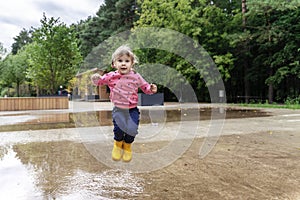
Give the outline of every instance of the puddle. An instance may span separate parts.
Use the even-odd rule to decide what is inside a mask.
[[[101,126],[112,126],[111,111],[94,111],[92,112],[62,113],[27,113],[14,115],[5,114],[7,115],[0,115],[0,132],[14,131],[31,130],[57,129],[62,128],[86,127]],[[140,123],[143,124],[152,123],[152,124],[169,122],[184,121],[190,121],[199,120],[199,115],[201,120],[210,120],[211,118],[212,109],[208,108],[199,109],[191,108],[189,109],[161,110],[140,110],[141,116]],[[242,110],[227,108],[224,112],[226,111],[226,119],[235,118],[264,117],[270,114],[258,110],[248,109],[240,109]]]
[[[132,198],[137,197],[144,192],[143,184],[143,180],[137,177],[133,174],[128,171],[108,170],[102,173],[98,174],[93,174],[89,173],[79,170],[74,176],[69,179],[69,183],[63,191],[61,195],[57,195],[59,199],[68,199],[72,200],[77,199],[106,199],[124,199],[124,197],[128,197]]]
[[[10,125],[18,123],[25,123],[32,120],[38,119],[38,117],[37,116],[27,115],[21,116],[23,115],[18,116],[18,115],[16,116],[0,116],[0,126],[5,125]]]
[[[16,158],[16,153],[11,148],[7,149],[1,148],[0,159],[0,186],[1,184],[0,191],[0,199],[16,199],[20,200],[24,199],[37,199],[37,196],[40,196],[40,191],[34,183],[34,174],[32,167],[29,165],[23,165],[20,159]]]
[[[143,193],[144,181],[129,171],[122,171],[109,169],[96,160],[90,155],[82,144],[66,141],[58,142],[41,142],[22,144],[18,144],[8,147],[0,147],[0,199],[36,200],[49,199],[102,199],[126,199],[136,197]]]
[[[83,199],[128,199],[143,198],[144,192],[145,180],[138,175],[129,171],[121,171],[117,169],[111,169],[97,160],[75,136],[73,132],[67,133],[69,129],[65,129],[65,135],[59,132],[58,128],[91,127],[95,127],[112,125],[111,118],[111,111],[99,111],[95,112],[64,113],[38,112],[0,115],[0,131],[3,137],[0,147],[0,199],[36,200],[49,199],[60,199],[64,200]],[[151,110],[141,110],[141,124],[161,124],[165,122],[190,121],[199,120],[210,120],[211,116],[212,110],[207,108],[195,109]],[[226,119],[233,118],[262,117],[268,116],[268,113],[261,112],[257,110],[244,110],[226,109]],[[25,133],[26,130],[42,130],[51,128],[53,132],[37,131],[33,133]],[[51,141],[46,141],[47,137],[51,137]],[[34,137],[39,137],[35,143]],[[8,131],[20,131],[13,133]],[[4,141],[16,141],[6,143]],[[101,148],[97,151],[105,151]],[[54,135],[57,140],[53,140]],[[74,137],[74,140],[68,141]]]

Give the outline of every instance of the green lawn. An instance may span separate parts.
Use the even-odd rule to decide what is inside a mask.
[[[300,109],[300,104],[280,104],[272,103],[274,104],[262,103],[251,103],[247,104],[245,103],[242,103],[238,104],[234,104],[236,107],[236,105],[238,106],[249,107],[266,108],[277,108],[294,109]]]

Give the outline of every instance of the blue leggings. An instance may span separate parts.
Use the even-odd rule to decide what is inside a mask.
[[[140,113],[138,108],[137,107],[130,109],[123,109],[116,107],[114,107],[112,113],[113,122],[114,126],[113,133],[114,131],[114,139],[117,141],[123,141],[123,140],[127,143],[131,143],[133,142],[135,137],[138,133],[139,117]]]

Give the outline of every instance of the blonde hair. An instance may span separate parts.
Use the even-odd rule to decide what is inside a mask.
[[[123,45],[119,47],[118,47],[112,55],[112,59],[111,62],[114,63],[118,57],[125,55],[129,56],[132,60],[133,65],[137,64],[138,63],[138,59],[136,55],[132,52],[131,48],[127,45]]]

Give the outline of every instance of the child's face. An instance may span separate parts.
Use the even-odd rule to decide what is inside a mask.
[[[119,73],[122,74],[127,74],[131,71],[132,67],[133,64],[132,59],[130,56],[126,55],[123,55],[119,57],[114,61],[114,67],[116,67]]]

